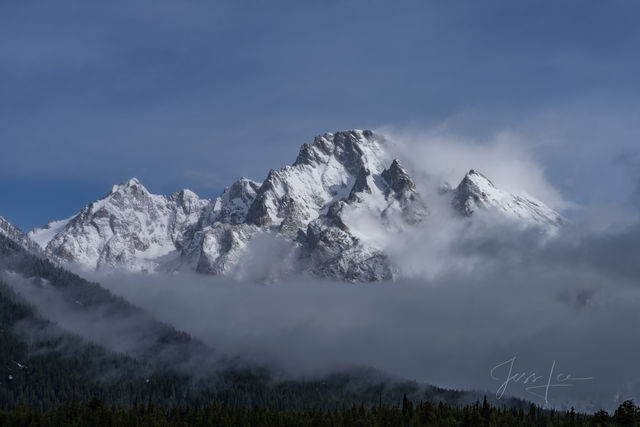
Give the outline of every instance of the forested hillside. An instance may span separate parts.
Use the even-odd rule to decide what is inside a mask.
[[[131,354],[114,352],[71,333],[45,319],[6,283],[0,281],[0,367],[3,371],[0,383],[0,405],[9,409],[20,403],[42,411],[54,408],[69,400],[87,401],[96,395],[105,405],[129,408],[138,403],[150,403],[167,408],[190,404],[207,405],[213,402],[238,406],[286,409],[331,408],[364,404],[368,406],[382,402],[392,404],[407,394],[412,401],[428,400],[448,402],[454,404],[469,404],[480,396],[476,393],[450,391],[406,381],[393,380],[371,370],[364,369],[338,373],[318,379],[301,381],[288,379],[266,367],[249,366],[240,359],[222,357],[206,358],[213,351],[187,335],[155,321],[136,307],[72,273],[26,251],[11,240],[0,235],[0,272],[17,274],[48,291],[53,288],[63,297],[79,304],[77,309],[89,312],[98,308],[107,313],[106,323],[115,316],[139,316],[148,336],[154,337],[149,345]],[[207,361],[211,365],[191,371],[179,362],[185,360]],[[523,402],[512,400],[509,405],[524,406]]]
[[[426,402],[414,404],[405,397],[395,405],[380,404],[369,407],[362,405],[345,406],[332,410],[311,409],[292,411],[285,411],[275,408],[231,406],[226,404],[214,404],[201,407],[193,405],[167,409],[150,404],[138,405],[128,409],[109,407],[96,398],[86,403],[68,402],[56,410],[45,412],[20,406],[11,411],[0,411],[0,425],[13,426],[35,425],[42,426],[73,425],[102,426],[239,426],[289,427],[314,426],[387,426],[391,427],[430,426],[481,426],[492,427],[543,426],[547,427],[560,426],[580,427],[635,426],[640,422],[640,411],[631,401],[626,401],[611,415],[603,411],[591,415],[579,414],[572,410],[563,412],[542,410],[532,404],[527,410],[493,406],[486,401],[462,407]]]

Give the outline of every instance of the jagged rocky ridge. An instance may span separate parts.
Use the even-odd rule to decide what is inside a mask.
[[[544,204],[532,198],[508,193],[497,188],[487,177],[472,169],[463,179],[456,189],[452,191],[453,195],[452,204],[456,210],[466,216],[471,216],[477,209],[494,209],[511,218],[548,228],[558,227],[562,224],[563,220],[559,214]]]
[[[201,199],[190,190],[183,190],[168,197],[152,194],[135,178],[115,186],[105,197],[90,204],[72,218],[51,222],[44,227],[30,232],[29,237],[51,258],[93,269],[124,269],[134,271],[168,271],[187,270],[211,274],[234,275],[249,257],[252,243],[258,237],[286,243],[287,251],[279,255],[277,274],[292,272],[357,281],[389,280],[396,273],[382,246],[368,231],[367,224],[393,232],[419,226],[429,216],[429,210],[408,173],[397,159],[391,158],[385,149],[385,138],[370,131],[351,130],[317,136],[312,143],[303,145],[294,163],[279,170],[271,170],[263,184],[242,177],[226,189],[221,196],[213,200]],[[448,191],[453,209],[463,217],[472,215],[478,209],[494,209],[525,224],[548,228],[558,227],[562,220],[556,212],[534,199],[507,193],[496,188],[487,178],[471,170],[457,187]]]
[[[24,232],[1,216],[0,217],[0,234],[6,237],[24,249],[34,254],[39,255],[43,255],[41,250],[39,246],[28,237]]]

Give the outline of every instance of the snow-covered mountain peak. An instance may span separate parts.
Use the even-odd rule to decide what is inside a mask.
[[[0,234],[6,237],[30,252],[37,254],[40,254],[40,248],[18,228],[1,216],[0,217]]]
[[[403,168],[398,159],[394,159],[390,167],[382,172],[381,175],[385,180],[391,189],[398,195],[403,194],[409,191],[416,191],[416,186],[405,169]]]
[[[198,221],[209,201],[200,199],[197,195],[189,190],[183,190],[168,197],[152,194],[135,177],[112,187],[111,191],[103,198],[90,203],[77,214],[66,220],[53,222],[42,228],[31,231],[28,235],[53,258],[59,260],[76,262],[90,268],[109,268],[124,267],[129,270],[154,270],[157,265],[156,258],[172,253],[181,245],[185,232]]]
[[[390,156],[385,138],[368,130],[348,130],[316,136],[311,143],[303,144],[294,163],[279,169],[272,169],[262,184],[243,177],[235,181],[213,200],[203,199],[186,188],[167,197],[150,193],[137,178],[132,178],[114,186],[105,197],[90,204],[72,217],[32,231],[29,236],[54,259],[74,262],[90,268],[118,268],[128,270],[152,270],[174,271],[180,269],[216,274],[232,274],[250,252],[250,243],[256,236],[270,235],[290,246],[291,252],[282,256],[293,270],[355,281],[383,280],[393,276],[394,267],[385,254],[385,242],[396,233],[410,230],[431,219],[428,204],[400,160]],[[498,212],[497,221],[512,220],[518,223],[555,228],[563,221],[556,212],[531,197],[512,194],[499,189],[485,175],[471,169],[456,187],[441,187],[440,192],[462,216],[482,218],[479,211]]]
[[[370,130],[349,130],[332,133],[327,133],[315,137],[312,144],[303,144],[293,166],[327,164],[333,160],[339,163],[352,175],[357,175],[363,166],[373,173],[380,173],[384,167],[385,161],[388,157],[384,149],[384,138]]]
[[[469,187],[474,189],[474,191],[484,192],[491,192],[497,188],[490,179],[481,173],[473,169],[471,169],[465,176],[462,181],[460,185]]]
[[[236,199],[240,200],[245,203],[252,201],[255,197],[256,192],[260,187],[261,184],[245,177],[241,177],[230,186],[225,189],[222,196],[221,196],[224,200],[229,201]]]
[[[4,217],[0,216],[0,233],[4,235],[14,234],[15,232],[19,233],[20,231],[17,227],[13,226],[10,222],[5,219]]]
[[[181,191],[175,192],[170,196],[170,200],[174,201],[181,205],[192,205],[200,200],[197,194],[192,191],[188,189],[182,189]]]
[[[496,210],[504,214],[509,218],[517,220],[526,225],[534,225],[553,230],[563,223],[563,219],[559,214],[541,202],[529,196],[509,193],[498,188],[484,175],[472,169],[465,176],[460,183],[453,191],[452,205],[463,215],[470,216],[477,210]]]
[[[318,275],[344,278],[351,281],[373,281],[390,279],[393,275],[393,268],[384,252],[384,243],[389,235],[416,226],[428,217],[429,210],[417,192],[416,187],[406,171],[396,158],[388,168],[379,168],[374,173],[363,165],[359,170],[348,198],[338,200],[331,204],[325,214],[310,222],[306,230],[299,233],[298,241],[302,243],[304,259],[308,263],[306,267]]]
[[[141,183],[138,179],[133,178],[112,187],[111,191],[103,198],[95,201],[91,203],[80,212],[79,216],[85,218],[96,214],[100,217],[104,217],[114,215],[118,216],[126,211],[128,212],[135,211],[148,213],[153,219],[160,215],[159,206],[164,205],[167,200],[165,196],[151,194]]]
[[[247,222],[254,225],[276,227],[283,233],[294,237],[299,229],[304,229],[310,222],[326,211],[331,204],[349,195],[359,174],[363,169],[372,174],[381,174],[389,157],[382,144],[383,138],[368,130],[350,130],[333,133],[326,133],[315,138],[313,143],[303,145],[295,162],[278,170],[271,170],[267,178],[261,186],[247,214]]]
[[[214,201],[212,212],[209,216],[207,223],[220,222],[225,223],[238,224],[245,221],[250,207],[254,200],[261,185],[255,181],[242,177],[225,189],[220,197]]]
[[[140,192],[149,194],[148,190],[147,190],[137,178],[134,177],[115,185],[113,185],[111,190],[109,194],[119,193],[126,192]]]
[[[485,208],[498,203],[510,195],[496,188],[492,182],[487,177],[473,169],[471,169],[464,177],[460,183],[454,191],[454,196],[453,203],[455,207],[467,216],[471,215],[478,206]]]

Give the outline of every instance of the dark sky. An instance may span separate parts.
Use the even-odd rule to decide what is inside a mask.
[[[0,214],[25,229],[76,213],[83,205],[106,194],[112,185],[135,175],[152,191],[165,194],[187,186],[202,196],[213,197],[240,175],[262,181],[269,170],[294,161],[299,146],[321,132],[355,128],[391,128],[406,131],[440,129],[446,134],[482,143],[505,131],[525,141],[547,177],[565,199],[581,205],[640,206],[640,159],[637,140],[639,136],[640,8],[636,2],[419,1],[229,2],[122,1],[100,2],[26,2],[9,0],[0,5]]]

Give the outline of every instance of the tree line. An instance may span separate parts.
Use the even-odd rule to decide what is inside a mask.
[[[215,403],[203,406],[186,405],[169,408],[154,405],[151,401],[141,405],[136,402],[130,409],[104,404],[97,396],[86,402],[69,401],[54,409],[46,411],[20,404],[10,410],[0,409],[0,426],[93,426],[97,427],[134,426],[217,426],[314,427],[381,426],[398,427],[429,426],[484,426],[488,427],[545,426],[619,426],[632,427],[640,424],[640,409],[630,401],[623,402],[613,415],[601,410],[594,414],[578,414],[574,410],[566,411],[543,410],[532,404],[527,410],[494,406],[486,401],[460,407],[440,403],[424,402],[415,404],[405,396],[400,404],[394,405],[378,404],[366,409],[364,404],[330,410],[315,409],[297,410],[282,410],[275,407],[252,407]]]

